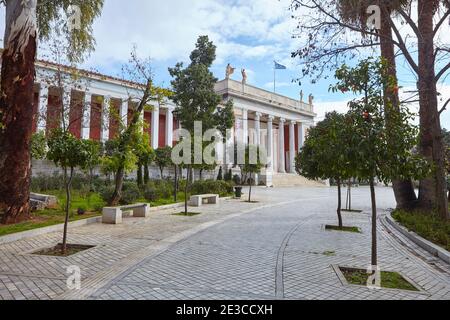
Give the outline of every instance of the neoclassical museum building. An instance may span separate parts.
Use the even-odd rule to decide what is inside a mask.
[[[233,137],[236,141],[264,146],[268,154],[268,164],[259,177],[259,182],[270,186],[286,183],[299,184],[305,180],[295,174],[294,162],[295,156],[302,146],[309,127],[313,125],[315,116],[312,95],[307,103],[303,102],[303,96],[297,100],[284,96],[247,84],[245,79],[241,81],[232,80],[227,76],[224,80],[217,82],[214,90],[223,97],[224,102],[232,99],[234,103],[235,125]],[[36,82],[33,108],[35,115],[33,125],[34,132],[43,131],[47,133],[52,129],[60,125],[63,105],[69,106],[66,122],[72,134],[81,139],[90,139],[104,142],[115,137],[118,127],[115,118],[107,115],[113,107],[124,123],[128,121],[134,103],[131,97],[139,95],[135,83],[89,71],[77,71],[84,85],[66,86],[63,91],[56,86],[52,86],[48,79],[61,72],[69,74],[74,72],[70,68],[45,61],[38,61],[36,65]],[[161,105],[156,106],[142,115],[151,138],[151,145],[153,149],[174,145],[174,130],[180,128],[180,124],[173,114],[176,105],[169,100]],[[32,167],[35,174],[50,173],[57,170],[47,161],[35,162]]]

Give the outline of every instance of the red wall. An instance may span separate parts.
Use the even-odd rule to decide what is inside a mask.
[[[146,128],[144,129],[147,134],[152,138],[151,135],[151,130],[152,116],[152,112],[144,112],[144,118],[145,126]],[[151,139],[150,140],[150,145],[151,143]]]
[[[165,147],[166,143],[166,115],[162,114],[160,114],[159,119],[159,139],[158,144],[160,148],[161,148]]]
[[[113,112],[111,116],[110,115],[109,132],[109,139],[111,140],[115,138],[117,136],[119,128],[119,122],[117,118],[120,114],[120,105],[117,100],[112,100],[112,104],[111,108]]]
[[[100,141],[102,128],[101,127],[101,118],[102,114],[101,112],[102,108],[102,104],[98,102],[92,102],[91,107],[90,128],[90,139],[93,140]]]
[[[60,127],[61,111],[61,101],[59,97],[53,95],[49,95],[48,100],[47,112],[46,117],[47,123],[46,128],[46,132],[47,136],[49,136],[52,130]]]
[[[78,93],[72,95],[72,97],[69,115],[69,130],[73,135],[79,139],[81,138],[81,132],[83,113],[83,107],[82,96]]]

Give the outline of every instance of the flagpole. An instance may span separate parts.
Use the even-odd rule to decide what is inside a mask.
[[[276,93],[276,68],[274,65],[274,93]]]

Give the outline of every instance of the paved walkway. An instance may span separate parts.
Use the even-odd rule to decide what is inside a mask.
[[[408,241],[379,224],[380,262],[383,269],[401,272],[420,286],[424,292],[417,293],[395,290],[371,290],[365,287],[343,286],[332,267],[336,264],[366,268],[370,262],[370,220],[367,214],[345,213],[344,218],[345,224],[361,227],[363,234],[354,234],[324,231],[323,224],[336,223],[335,208],[336,190],[325,188],[304,188],[258,189],[254,193],[260,203],[252,204],[234,200],[223,201],[220,205],[206,206],[199,210],[203,214],[193,217],[181,217],[172,215],[178,210],[159,211],[147,219],[126,219],[122,226],[91,225],[70,230],[70,242],[93,245],[97,247],[68,258],[43,257],[28,254],[38,249],[56,244],[62,235],[54,233],[0,246],[0,299],[256,299],[450,299],[450,267],[417,248]],[[66,268],[72,265],[80,266],[82,273],[82,290],[69,291],[66,286]],[[365,187],[354,190],[354,207],[369,210],[369,192]],[[380,187],[378,194],[380,210],[387,209],[394,205],[392,190]]]

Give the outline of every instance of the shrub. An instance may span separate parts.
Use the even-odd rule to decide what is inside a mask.
[[[156,201],[160,199],[167,199],[171,198],[174,192],[173,183],[173,181],[165,180],[150,180],[144,187],[144,198],[149,201]]]
[[[225,174],[224,179],[224,180],[228,182],[232,181],[233,177],[232,173],[232,169],[228,169],[230,170]]]
[[[218,194],[223,197],[223,196],[227,196],[233,193],[233,184],[229,182],[221,181],[207,180],[205,181],[198,181],[193,184],[191,188],[191,194],[195,195],[204,194]]]
[[[141,191],[136,183],[131,181],[125,181],[123,185],[121,203],[125,205],[132,204],[142,197]]]
[[[236,185],[240,185],[241,183],[241,177],[238,175],[234,175],[232,181],[233,179],[233,181]]]
[[[99,190],[99,193],[101,197],[105,202],[109,202],[110,201],[115,190],[115,187],[112,185],[104,185],[106,186],[102,186]]]
[[[150,184],[145,185],[143,191],[143,195],[146,200],[150,202],[153,202],[158,200],[158,198],[155,186]]]

